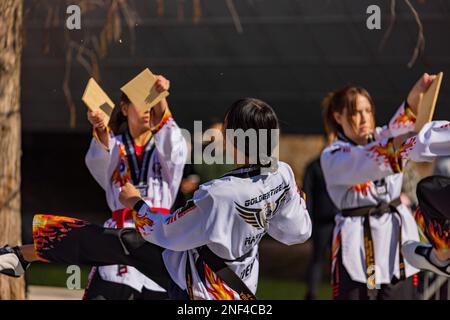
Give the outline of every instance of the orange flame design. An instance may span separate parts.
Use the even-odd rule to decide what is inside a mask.
[[[365,196],[369,195],[368,194],[368,192],[373,185],[373,182],[371,181],[363,183],[356,185],[351,188],[358,193],[362,193]]]
[[[38,214],[33,217],[33,235],[35,250],[38,255],[45,251],[52,249],[56,243],[60,242],[62,238],[67,237],[68,234],[72,229],[84,227],[90,223],[79,219],[67,217],[51,215]]]
[[[172,115],[170,111],[167,109],[160,122],[155,126],[151,128],[152,135],[158,132],[171,118],[172,120]]]
[[[139,214],[135,211],[133,211],[133,215],[136,228],[140,233],[148,233],[145,231],[145,227],[148,226],[152,227],[154,223],[152,219],[148,218],[147,215],[137,215]]]
[[[407,140],[404,142],[399,150],[398,154],[399,154],[402,159],[403,157],[404,153],[410,151],[416,143],[416,137],[412,137],[412,138]]]
[[[399,127],[402,126],[406,126],[411,124],[415,124],[416,120],[416,117],[410,108],[405,108],[405,111],[400,113],[395,119],[393,122],[393,124]]]
[[[222,279],[217,276],[209,267],[205,262],[204,265],[204,269],[208,292],[212,294],[216,300],[235,300],[235,292],[227,287],[222,280]]]
[[[421,231],[437,250],[446,250],[450,249],[450,231],[443,228],[439,223],[440,222],[430,219],[425,219],[419,207],[416,211],[415,218],[417,224]]]
[[[399,159],[395,151],[392,141],[390,141],[385,145],[380,144],[373,147],[369,150],[374,156],[377,160],[377,158],[382,158],[385,164],[389,164],[395,174],[396,173],[402,172],[402,164],[401,159]]]
[[[125,147],[123,144],[119,144],[119,163],[117,167],[114,171],[111,179],[112,179],[113,183],[120,186],[124,186],[127,182],[131,182],[132,180],[127,157]]]

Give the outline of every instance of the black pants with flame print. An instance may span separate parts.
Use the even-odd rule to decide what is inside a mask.
[[[162,256],[163,248],[145,241],[137,231],[131,228],[119,229],[111,229],[92,224],[86,221],[68,217],[38,214],[33,217],[33,236],[36,255],[46,261],[68,264],[97,266],[121,264],[132,266],[136,268],[168,291],[169,297],[179,299],[184,298],[184,294],[180,294],[180,289],[171,278],[165,266]]]
[[[425,238],[432,244],[435,249],[440,250],[450,250],[450,218],[437,218],[433,216],[429,216],[426,211],[422,211],[420,207],[416,210],[415,219],[420,231],[421,236]]]

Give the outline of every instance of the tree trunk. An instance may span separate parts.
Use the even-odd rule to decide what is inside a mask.
[[[20,103],[20,80],[22,45],[22,26],[23,0],[0,0],[0,247],[6,244],[15,245],[20,244],[21,238],[20,178],[21,138]],[[24,279],[14,279],[0,274],[0,299],[25,299]]]

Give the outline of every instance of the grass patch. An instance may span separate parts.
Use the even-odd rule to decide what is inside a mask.
[[[26,273],[26,278],[29,285],[49,286],[60,287],[67,287],[66,283],[67,279],[74,273],[67,273],[68,265],[50,264],[40,262],[36,262],[31,264]],[[91,267],[85,266],[81,266],[81,288],[85,288]]]
[[[261,278],[258,285],[257,298],[265,300],[303,300],[306,292],[306,285],[304,282],[263,278]],[[39,263],[33,263],[27,271],[27,281],[29,285],[51,286],[60,287],[66,287],[66,281],[71,274],[68,274],[66,265]],[[325,283],[319,286],[317,295],[319,299],[331,299],[331,286]],[[88,276],[91,268],[86,266],[81,266],[81,287],[85,288]]]
[[[273,279],[266,279],[259,279],[257,294],[258,299],[283,300],[303,300],[305,296],[307,288],[306,283],[298,281],[293,281]],[[317,298],[321,300],[329,300],[332,298],[331,293],[331,285],[324,283],[319,286],[317,294]]]

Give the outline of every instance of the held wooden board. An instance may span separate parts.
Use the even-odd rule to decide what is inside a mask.
[[[83,95],[82,100],[91,111],[102,110],[107,116],[107,120],[108,122],[114,107],[114,103],[112,101],[93,78],[90,78],[87,85]]]
[[[135,106],[142,110],[149,110],[163,99],[169,95],[169,92],[165,91],[159,94],[154,87],[155,81],[156,83],[156,78],[152,72],[147,68],[146,69],[126,84],[120,89],[124,92]]]
[[[419,105],[418,113],[415,126],[414,128],[414,132],[418,133],[424,125],[432,120],[442,80],[443,74],[441,71],[437,76],[437,78],[433,82],[426,92],[422,95]]]

